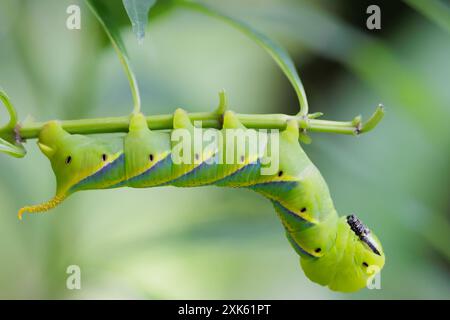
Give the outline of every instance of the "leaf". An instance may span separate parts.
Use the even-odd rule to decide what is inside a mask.
[[[137,38],[140,44],[142,43],[145,36],[145,29],[147,24],[148,18],[148,14],[150,9],[156,2],[156,0],[123,0],[124,6],[132,24],[133,31]]]
[[[8,131],[8,130],[12,131],[14,128],[17,122],[17,114],[15,109],[10,101],[10,99],[4,90],[0,87],[0,101],[2,101],[10,117],[10,119],[8,123],[4,126],[0,127],[0,131]]]
[[[130,63],[126,49],[118,29],[117,21],[114,20],[105,2],[100,0],[86,0],[88,5],[104,29],[118,55],[120,61],[124,69],[129,82],[134,104],[134,108],[133,112],[139,112],[141,106],[140,95],[137,80]]]
[[[25,156],[26,155],[26,151],[22,144],[13,144],[4,139],[0,138],[0,152],[10,155],[17,158],[21,158]]]
[[[288,53],[283,48],[263,34],[249,26],[249,25],[234,18],[230,17],[202,4],[194,2],[182,0],[178,0],[178,4],[188,8],[222,20],[228,23],[248,36],[269,53],[269,54],[278,65],[289,80],[296,92],[299,101],[300,107],[299,115],[308,115],[308,104],[305,91],[303,85],[297,72],[294,64]]]

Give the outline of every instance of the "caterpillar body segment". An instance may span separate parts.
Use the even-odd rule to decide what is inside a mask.
[[[19,218],[25,212],[33,213],[47,210],[56,206],[71,194],[77,191],[125,187],[144,188],[169,185],[183,187],[214,185],[224,187],[247,188],[259,193],[271,201],[282,223],[289,241],[300,257],[302,267],[308,277],[313,281],[337,291],[354,291],[364,287],[369,279],[383,267],[385,258],[379,240],[355,217],[338,217],[326,183],[318,170],[309,159],[299,144],[299,129],[296,121],[288,121],[286,129],[280,133],[276,150],[278,157],[278,170],[270,174],[262,174],[267,167],[268,151],[275,146],[268,133],[245,128],[231,110],[224,113],[222,130],[210,129],[208,133],[192,124],[186,112],[178,108],[173,117],[173,130],[169,132],[152,131],[148,128],[145,117],[141,114],[132,114],[128,134],[121,138],[105,139],[69,134],[55,121],[46,124],[40,134],[38,146],[49,159],[56,177],[57,187],[55,197],[45,204],[21,208]],[[232,142],[236,139],[249,139],[256,136],[259,144],[262,140],[263,151],[245,144],[243,148]],[[222,143],[217,145],[204,140],[196,141],[196,131],[222,138]],[[234,135],[229,133],[241,132]]]

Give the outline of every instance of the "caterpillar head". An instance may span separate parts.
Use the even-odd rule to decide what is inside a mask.
[[[313,281],[326,286],[335,291],[350,292],[358,290],[366,286],[376,273],[380,272],[385,263],[385,257],[380,243],[377,237],[354,215],[339,218],[337,225],[336,239],[334,245],[319,258],[301,258],[301,264],[303,269],[308,277]]]

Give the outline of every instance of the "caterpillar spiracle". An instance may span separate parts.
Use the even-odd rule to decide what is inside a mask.
[[[297,121],[289,121],[279,137],[279,171],[269,175],[261,175],[262,160],[259,153],[253,153],[246,149],[239,162],[232,164],[208,161],[214,154],[193,155],[197,160],[190,164],[174,162],[171,156],[174,146],[171,136],[177,129],[196,130],[185,111],[178,109],[173,116],[173,132],[149,130],[145,117],[140,113],[131,115],[129,131],[124,137],[115,137],[107,140],[103,138],[67,133],[57,121],[48,122],[39,133],[38,146],[51,162],[57,184],[56,194],[49,202],[20,209],[19,218],[26,212],[33,213],[45,211],[53,208],[76,191],[124,187],[143,188],[170,185],[180,187],[189,187],[210,185],[251,189],[263,195],[271,201],[284,227],[288,240],[300,257],[300,263],[305,273],[312,281],[336,291],[349,292],[363,288],[374,274],[384,266],[385,258],[381,245],[376,236],[353,215],[338,217],[326,183],[318,170],[306,155],[298,142],[299,130]],[[223,130],[232,129],[254,130],[245,128],[232,111],[226,111],[223,116]]]

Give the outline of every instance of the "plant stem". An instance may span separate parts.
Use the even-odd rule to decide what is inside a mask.
[[[345,122],[315,119],[311,117],[307,118],[300,116],[291,116],[283,114],[236,114],[237,118],[248,128],[259,129],[277,129],[281,130],[285,129],[287,120],[292,119],[297,119],[300,127],[307,131],[314,132],[322,132],[355,135],[372,130],[377,125],[384,115],[384,109],[380,105],[369,120],[365,123],[361,123],[359,117],[352,121]],[[104,133],[127,132],[129,125],[129,116],[115,117],[59,121],[63,128],[70,133],[77,134],[95,134]],[[201,121],[202,128],[220,128],[222,115],[216,112],[202,112],[189,114],[191,121]],[[147,123],[149,128],[153,130],[173,129],[173,114],[166,114],[160,115],[147,116]],[[22,139],[30,139],[37,138],[41,130],[45,123],[41,122],[30,122],[19,125],[18,133]]]

